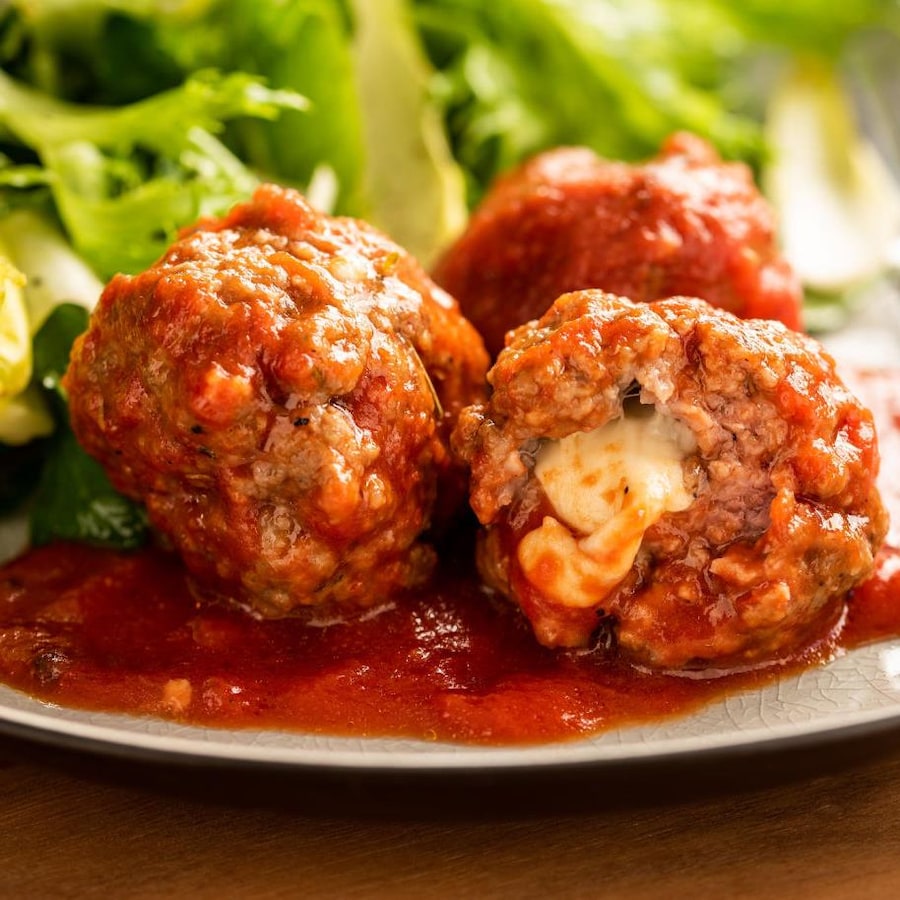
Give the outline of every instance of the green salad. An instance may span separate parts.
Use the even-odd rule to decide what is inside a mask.
[[[181,228],[203,215],[220,214],[266,179],[297,186],[325,210],[367,218],[428,264],[464,225],[467,214],[496,175],[537,151],[561,144],[584,144],[609,157],[637,160],[652,155],[670,132],[686,128],[711,140],[724,156],[750,163],[782,216],[786,249],[808,286],[810,321],[831,321],[859,285],[880,272],[900,219],[891,155],[894,128],[876,89],[888,80],[900,45],[900,4],[895,0],[857,0],[851,3],[697,0],[326,0],[10,0],[0,7],[0,512],[27,507],[34,544],[64,537],[123,548],[146,539],[144,510],[118,495],[73,438],[60,382],[72,341],[83,329],[104,282],[116,272],[137,272],[154,262]],[[829,224],[830,243],[809,234],[809,209]],[[879,153],[861,131],[876,135]]]

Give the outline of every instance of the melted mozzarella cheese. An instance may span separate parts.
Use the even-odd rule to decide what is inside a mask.
[[[539,452],[534,472],[555,512],[521,540],[517,555],[526,577],[548,597],[564,605],[586,607],[598,603],[626,575],[634,561],[646,530],[665,513],[684,510],[694,499],[684,486],[683,460],[696,448],[693,437],[685,425],[655,411],[627,416],[587,433],[577,433],[544,445]]]

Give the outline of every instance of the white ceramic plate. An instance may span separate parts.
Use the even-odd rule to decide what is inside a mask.
[[[122,755],[185,762],[296,767],[300,769],[348,769],[364,771],[516,770],[590,764],[600,766],[619,765],[640,760],[666,760],[719,751],[759,749],[805,741],[822,741],[900,724],[900,638],[848,652],[830,664],[711,704],[695,714],[648,725],[610,731],[585,740],[526,747],[478,747],[400,739],[327,737],[271,731],[225,730],[186,726],[156,718],[93,713],[47,704],[0,685],[0,730],[46,742]],[[900,317],[900,305],[893,291],[879,294],[833,343],[835,353],[856,363],[900,365],[900,330],[888,325]],[[12,524],[0,524],[0,555],[22,539]]]
[[[186,726],[155,718],[92,713],[42,703],[11,689],[0,687],[0,729],[47,742],[124,755],[182,761],[390,771],[516,769],[590,764],[611,765],[644,760],[665,760],[692,754],[743,749],[833,738],[900,723],[900,643],[899,639],[855,651],[830,664],[772,684],[763,689],[736,694],[693,715],[652,725],[610,731],[587,740],[528,747],[477,747],[399,739],[322,737],[273,731],[221,730]]]

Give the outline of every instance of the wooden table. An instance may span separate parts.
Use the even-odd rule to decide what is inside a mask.
[[[685,767],[605,774],[586,770],[548,778],[456,780],[452,777],[411,784],[297,777],[224,770],[213,772],[140,762],[123,762],[42,747],[18,739],[0,738],[0,898],[262,897],[347,898],[768,897],[900,897],[900,738],[893,731],[848,742],[739,758],[715,758]]]

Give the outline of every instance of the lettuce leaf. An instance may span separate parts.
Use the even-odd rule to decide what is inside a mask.
[[[93,272],[75,252],[61,231],[47,215],[28,209],[17,209],[0,220],[0,243],[5,247],[12,262],[24,277],[23,295],[27,312],[29,328],[32,335],[38,330],[52,310],[61,302],[75,302],[91,310],[100,296],[103,285]]]
[[[57,305],[65,301],[74,301],[88,309],[94,306],[103,286],[82,259],[76,255],[62,234],[46,216],[30,209],[19,209],[0,219],[0,442],[10,445],[22,445],[53,432],[54,424],[41,393],[32,384],[32,337]]]
[[[652,155],[670,132],[685,128],[710,138],[728,156],[758,161],[763,146],[759,123],[734,111],[722,92],[720,74],[741,37],[725,7],[681,4],[677,9],[661,0],[610,0],[586,4],[575,0],[496,0],[488,5],[474,0],[417,0],[417,15],[433,60],[442,73],[454,151],[470,174],[475,195],[497,174],[529,154],[558,144],[584,144],[611,158],[632,159]]]
[[[749,0],[739,4],[718,0],[497,0],[414,0],[417,19],[433,63],[440,71],[453,150],[468,174],[473,203],[493,177],[531,154],[559,144],[583,144],[610,158],[639,159],[653,154],[671,131],[689,129],[711,140],[726,157],[742,159],[759,170],[767,160],[767,146],[761,125],[767,81],[781,59],[795,54],[814,55],[834,64],[852,36],[871,25],[897,29],[897,0],[862,0],[858,3],[836,4],[818,0]]]
[[[896,30],[900,22],[900,8],[895,0],[856,0],[846,3],[836,3],[824,0],[744,0],[739,4],[726,4],[726,0],[703,0],[705,5],[729,6],[739,29],[756,45],[774,45],[786,48],[793,54],[810,55],[835,60],[845,48],[849,38],[870,28]],[[673,7],[677,0],[667,0]]]
[[[268,89],[259,79],[244,74],[203,71],[192,76],[180,87],[120,108],[87,107],[62,101],[19,83],[0,71],[0,124],[10,135],[34,151],[47,171],[47,178],[60,218],[75,248],[103,279],[119,271],[134,272],[151,264],[171,242],[179,228],[202,215],[220,213],[253,190],[257,177],[213,135],[223,130],[225,120],[242,116],[275,117],[282,108],[305,109],[306,100],[294,92]]]
[[[262,76],[270,87],[300,93],[311,101],[305,112],[283,107],[276,118],[243,116],[230,122],[221,135],[224,144],[249,168],[266,178],[307,189],[316,176],[325,173],[335,190],[324,196],[334,212],[367,218],[426,261],[461,228],[466,211],[463,175],[450,152],[443,125],[443,111],[432,90],[433,71],[421,45],[408,0],[291,0],[199,0],[172,3],[105,0],[56,0],[54,14],[23,0],[12,4],[27,38],[13,55],[15,73],[43,89],[77,100],[118,104],[143,99],[207,68]],[[67,11],[65,28],[55,21],[63,6]],[[83,25],[70,12],[79,8]],[[87,217],[104,211],[88,207]]]
[[[249,168],[292,185],[304,187],[322,164],[332,168],[339,184],[338,211],[358,215],[367,213],[362,184],[365,159],[360,102],[356,90],[351,21],[343,3],[331,0],[196,0],[177,2],[106,0],[59,0],[47,5],[13,0],[9,27],[24,34],[8,51],[8,69],[43,91],[75,101],[121,105],[150,97],[205,69],[253,74],[274,88],[299,93],[311,101],[304,111],[284,106],[277,117],[246,118],[230,123],[224,137],[227,145]]]
[[[383,0],[376,8],[366,0],[354,0],[353,7],[356,17],[355,45],[358,76],[358,88],[364,111],[363,119],[368,151],[365,172],[365,186],[373,223],[389,233],[427,266],[436,254],[463,230],[467,216],[464,179],[446,144],[441,115],[429,93],[430,69],[409,21],[404,0]]]

